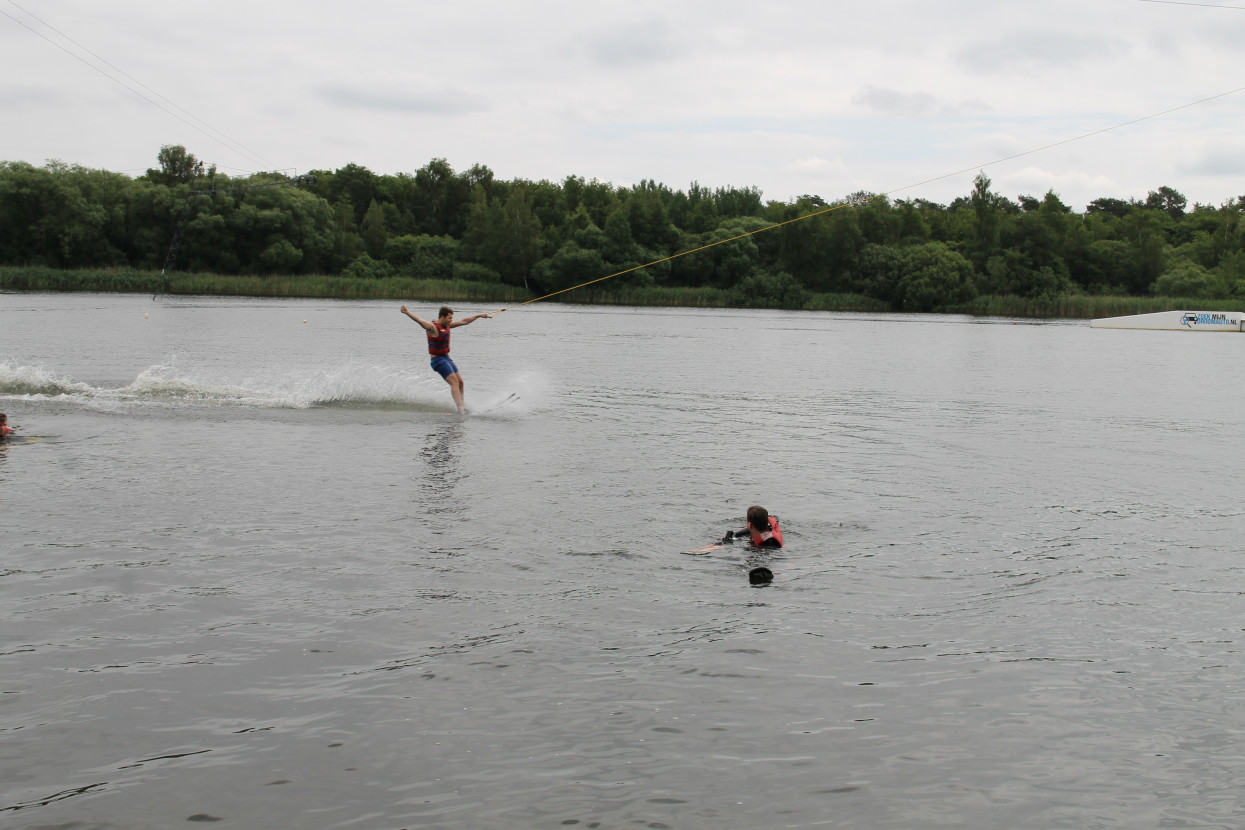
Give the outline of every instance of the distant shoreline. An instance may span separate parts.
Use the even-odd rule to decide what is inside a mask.
[[[81,292],[271,297],[283,298],[423,300],[437,302],[494,302],[504,305],[521,303],[538,296],[525,288],[496,283],[400,278],[367,279],[332,276],[238,276],[173,272],[166,281],[159,272],[123,268],[109,269],[65,270],[36,266],[0,266],[0,292]],[[1028,298],[1012,296],[980,296],[963,305],[945,308],[941,312],[976,316],[1045,319],[1089,319],[1180,309],[1236,311],[1245,303],[1239,300],[1192,300],[1181,298],[1077,295],[1048,298]],[[544,301],[576,304],[708,308],[740,307],[728,291],[710,288],[646,287],[615,290],[592,288],[575,290]],[[796,310],[889,313],[903,311],[873,298],[855,294],[813,294]]]

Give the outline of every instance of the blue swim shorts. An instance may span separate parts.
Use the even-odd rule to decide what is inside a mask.
[[[437,355],[432,357],[430,362],[431,368],[444,378],[459,371],[457,367],[451,359],[445,355]]]

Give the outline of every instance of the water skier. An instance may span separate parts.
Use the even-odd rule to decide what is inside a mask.
[[[450,329],[467,325],[481,318],[491,319],[492,314],[480,313],[457,321],[453,320],[454,312],[449,306],[441,306],[437,320],[431,322],[422,319],[409,311],[405,306],[401,306],[401,312],[423,327],[427,333],[429,354],[431,355],[431,368],[443,377],[450,386],[455,404],[460,414],[466,415],[467,411],[464,404],[463,379],[457,367],[450,358]]]
[[[752,545],[758,548],[781,548],[783,545],[781,528],[777,517],[769,514],[766,508],[754,505],[747,510],[747,526],[738,532],[728,531],[722,542],[729,542],[737,538],[748,537]]]

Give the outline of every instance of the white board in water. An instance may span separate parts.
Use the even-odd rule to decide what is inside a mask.
[[[1209,331],[1226,331],[1241,332],[1245,323],[1245,314],[1240,312],[1196,311],[1167,311],[1146,314],[1097,319],[1091,321],[1091,327],[1098,328],[1161,330]]]

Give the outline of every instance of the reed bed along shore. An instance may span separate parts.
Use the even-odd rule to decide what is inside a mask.
[[[52,292],[104,292],[200,295],[412,300],[443,302],[484,302],[514,305],[538,296],[525,288],[495,283],[406,278],[364,279],[318,275],[296,276],[239,276],[175,272],[166,279],[158,272],[125,268],[109,269],[62,270],[38,266],[0,266],[0,290]],[[1097,296],[1077,294],[1046,298],[1027,298],[1012,296],[980,296],[947,312],[991,317],[1092,319],[1179,309],[1213,311],[1238,311],[1245,301],[1154,297]],[[561,294],[547,301],[585,304],[709,308],[738,307],[738,294],[723,289],[678,287],[590,287]],[[862,294],[808,294],[799,309],[815,311],[894,312],[888,303]]]
[[[416,299],[503,302],[517,302],[533,297],[532,293],[521,288],[493,283],[405,278],[365,279],[319,275],[293,276],[242,276],[176,272],[164,278],[160,273],[123,268],[69,271],[40,267],[0,267],[0,289],[15,291],[67,291],[236,296],[259,296],[358,299]]]

